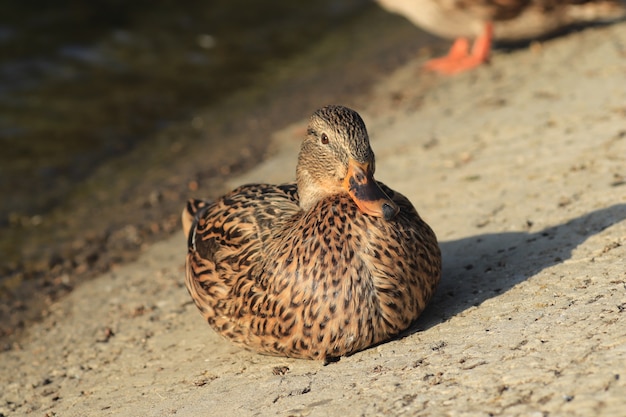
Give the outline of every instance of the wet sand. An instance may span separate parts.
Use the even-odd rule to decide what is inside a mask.
[[[325,366],[317,362],[262,356],[236,348],[210,330],[190,300],[183,283],[184,238],[181,233],[144,248],[137,261],[122,264],[84,284],[51,306],[43,321],[31,325],[0,361],[0,413],[7,415],[245,415],[332,415],[620,415],[626,407],[626,331],[622,323],[626,305],[626,79],[626,23],[569,34],[526,49],[494,55],[492,64],[452,79],[418,75],[421,60],[417,57],[379,81],[370,91],[356,91],[345,103],[359,111],[367,124],[377,158],[377,178],[406,195],[439,236],[444,258],[443,280],[430,307],[403,337]],[[273,133],[266,149],[268,158],[260,165],[220,186],[227,189],[248,181],[291,181],[307,115]]]

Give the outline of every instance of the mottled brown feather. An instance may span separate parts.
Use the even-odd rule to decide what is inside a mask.
[[[216,331],[237,344],[262,353],[300,358],[327,359],[350,354],[389,339],[408,327],[424,309],[432,296],[441,275],[441,257],[435,234],[405,197],[380,183],[383,190],[401,209],[391,221],[363,214],[347,193],[333,192],[319,199],[306,210],[301,209],[297,183],[279,185],[255,184],[240,187],[210,204],[193,199],[186,207],[183,217],[195,219],[188,226],[189,245],[186,266],[186,285],[194,301],[207,321]],[[359,148],[354,154],[373,160],[366,131],[351,118],[357,113],[342,107],[324,108],[336,117],[322,118],[335,133],[339,146],[356,134],[359,138],[344,149]],[[317,114],[311,123],[319,122]]]

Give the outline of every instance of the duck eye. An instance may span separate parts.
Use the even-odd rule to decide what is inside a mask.
[[[329,143],[329,139],[326,133],[322,133],[321,138],[321,143],[323,144],[327,144]]]

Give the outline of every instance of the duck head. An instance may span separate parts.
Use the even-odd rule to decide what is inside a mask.
[[[375,157],[370,145],[365,124],[357,112],[342,106],[326,106],[316,111],[311,118],[307,129],[307,133],[300,150],[297,168],[297,181],[301,208],[306,211],[322,199],[329,196],[344,193],[348,193],[360,210],[365,214],[391,220],[399,211],[399,207],[387,196],[374,179]]]

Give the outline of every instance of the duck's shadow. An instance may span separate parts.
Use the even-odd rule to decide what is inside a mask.
[[[441,282],[433,299],[422,315],[408,330],[404,336],[432,327],[473,306],[479,305],[486,300],[504,292],[521,282],[545,269],[571,258],[573,250],[585,240],[610,226],[626,219],[626,204],[617,204],[612,206],[589,213],[561,224],[535,232],[507,232],[486,234],[440,243],[443,259],[443,269]]]

